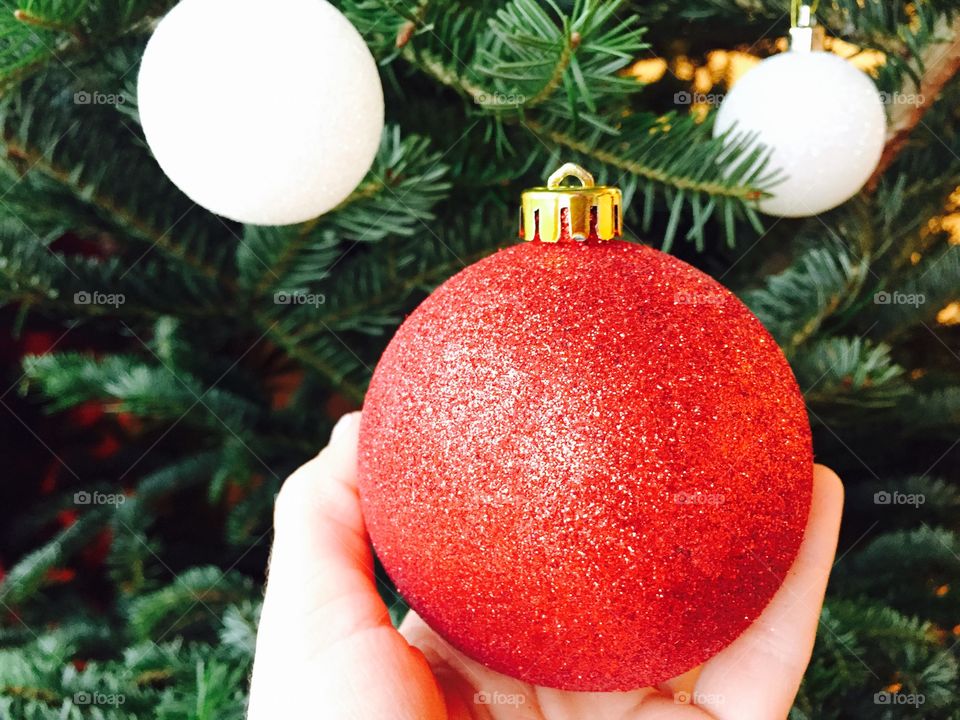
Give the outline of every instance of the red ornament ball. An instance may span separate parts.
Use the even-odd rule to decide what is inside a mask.
[[[400,327],[374,373],[363,413],[360,446],[360,493],[369,534],[383,565],[413,609],[456,648],[496,670],[538,685],[581,691],[619,691],[657,684],[703,662],[734,640],[765,609],[795,559],[809,511],[812,481],[811,435],[803,400],[787,362],[771,336],[735,296],[695,268],[649,247],[620,241],[518,244],[469,267],[438,288]]]

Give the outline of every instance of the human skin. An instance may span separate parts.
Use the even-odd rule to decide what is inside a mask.
[[[411,612],[397,630],[376,588],[372,555],[356,490],[359,412],[340,420],[326,449],[292,475],[281,489],[275,508],[275,537],[257,643],[247,720],[319,718],[336,720],[775,720],[786,717],[810,658],[829,573],[834,561],[844,493],[839,478],[824,466],[815,466],[810,517],[799,553],[782,586],[763,613],[736,641],[702,665],[659,686],[620,693],[582,693],[534,686],[492,671],[454,649]]]

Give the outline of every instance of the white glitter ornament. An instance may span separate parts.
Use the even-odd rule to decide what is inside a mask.
[[[383,92],[376,64],[360,34],[340,12],[323,0],[183,0],[160,22],[144,53],[138,83],[139,110],[146,138],[159,164],[172,181],[195,202],[215,213],[240,222],[267,225],[286,225],[310,220],[336,206],[353,191],[369,169],[377,151],[384,122]]]
[[[885,141],[885,113],[877,89],[869,77],[844,59],[828,52],[793,50],[763,60],[740,79],[723,101],[716,118],[714,134],[719,135],[736,126],[734,134],[757,133],[759,142],[771,149],[768,171],[780,170],[786,179],[771,188],[772,196],[759,201],[758,209],[768,214],[787,217],[811,216],[836,207],[857,193],[869,178],[879,161]]]

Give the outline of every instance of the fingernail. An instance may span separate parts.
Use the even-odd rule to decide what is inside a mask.
[[[355,426],[359,424],[361,412],[352,412],[341,417],[335,425],[332,431],[330,441],[331,444],[340,442],[354,430]]]

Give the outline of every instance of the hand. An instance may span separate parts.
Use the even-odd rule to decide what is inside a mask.
[[[286,481],[276,503],[274,547],[258,636],[249,707],[249,720],[320,718],[327,720],[550,720],[776,720],[787,715],[810,657],[823,598],[837,543],[843,492],[838,476],[820,465],[815,468],[811,516],[799,554],[782,588],[752,626],[731,645],[699,667],[658,687],[622,693],[577,693],[533,686],[492,671],[453,649],[411,612],[398,631],[392,627],[387,609],[376,591],[372,559],[356,489],[356,454],[360,413],[344,417],[334,430],[330,445]]]

